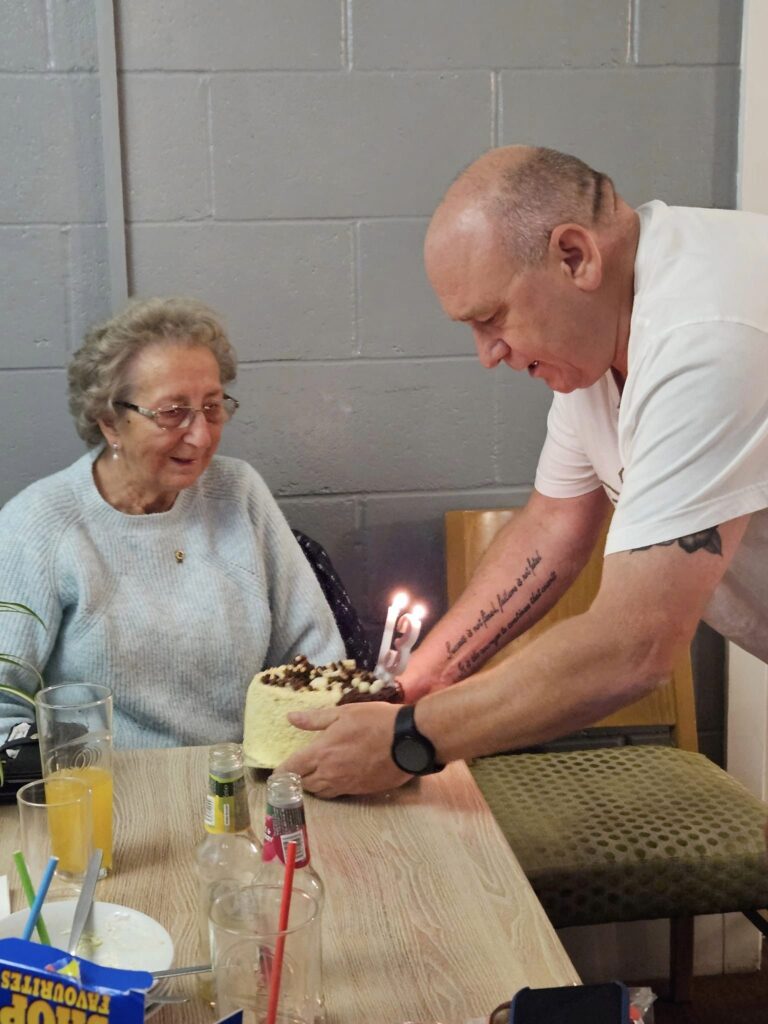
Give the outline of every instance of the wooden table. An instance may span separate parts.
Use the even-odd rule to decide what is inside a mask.
[[[520,988],[577,983],[579,978],[464,764],[459,761],[442,772],[381,796],[327,801],[306,797],[306,810],[313,861],[327,888],[323,923],[324,977],[328,1024],[401,1024],[404,1020],[456,1024],[484,1015]],[[202,813],[207,761],[206,747],[165,750],[123,751],[116,753],[115,874],[97,885],[97,899],[131,906],[159,919],[174,939],[177,965],[199,962],[194,849],[203,836]],[[19,846],[16,807],[0,807],[0,872],[10,875],[12,910],[24,907],[10,853]],[[208,1024],[216,1015],[195,997],[189,1004],[164,1008],[153,1020],[160,1024]],[[173,981],[173,991],[195,995],[194,978]],[[255,786],[254,807],[264,808],[264,786]]]

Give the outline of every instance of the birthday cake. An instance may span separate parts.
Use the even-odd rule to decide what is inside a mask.
[[[322,666],[313,665],[304,655],[298,655],[291,663],[257,673],[249,685],[246,699],[243,747],[247,765],[259,768],[275,768],[290,755],[318,738],[314,732],[299,729],[288,723],[287,714],[294,711],[310,711],[347,704],[374,701],[397,703],[402,702],[402,690],[398,683],[381,680],[370,671],[358,669],[354,660],[348,659]]]

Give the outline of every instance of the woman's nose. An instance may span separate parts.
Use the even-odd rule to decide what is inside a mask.
[[[183,433],[184,440],[201,447],[205,446],[210,442],[211,436],[211,426],[201,411],[196,411],[192,421]]]

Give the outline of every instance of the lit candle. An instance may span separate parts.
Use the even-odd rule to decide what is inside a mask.
[[[424,605],[415,605],[410,613],[404,614],[401,618],[401,636],[396,640],[394,645],[397,651],[397,658],[396,663],[392,670],[393,675],[404,671],[410,656],[411,651],[419,636],[423,619],[427,613]]]
[[[392,601],[388,608],[383,635],[376,665],[377,669],[380,667],[386,668],[385,658],[390,648],[396,623],[401,610],[407,606],[409,598],[407,593],[400,591],[393,596]]]

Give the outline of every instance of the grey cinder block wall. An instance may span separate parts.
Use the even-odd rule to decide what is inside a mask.
[[[444,321],[423,275],[420,248],[429,214],[458,170],[489,146],[525,140],[573,151],[612,175],[630,202],[658,197],[673,203],[725,207],[734,205],[741,17],[737,0],[319,0],[119,0],[115,3],[130,291],[135,294],[192,293],[224,313],[242,361],[237,387],[242,410],[228,432],[224,450],[252,461],[274,490],[291,522],[325,544],[375,636],[394,585],[406,585],[438,615],[443,609],[442,514],[447,508],[523,502],[530,489],[550,398],[546,388],[505,370],[489,373],[478,366],[468,331]],[[0,224],[4,334],[0,346],[1,501],[77,456],[81,449],[65,411],[64,367],[86,324],[110,312],[93,0],[3,0],[0,40]]]

